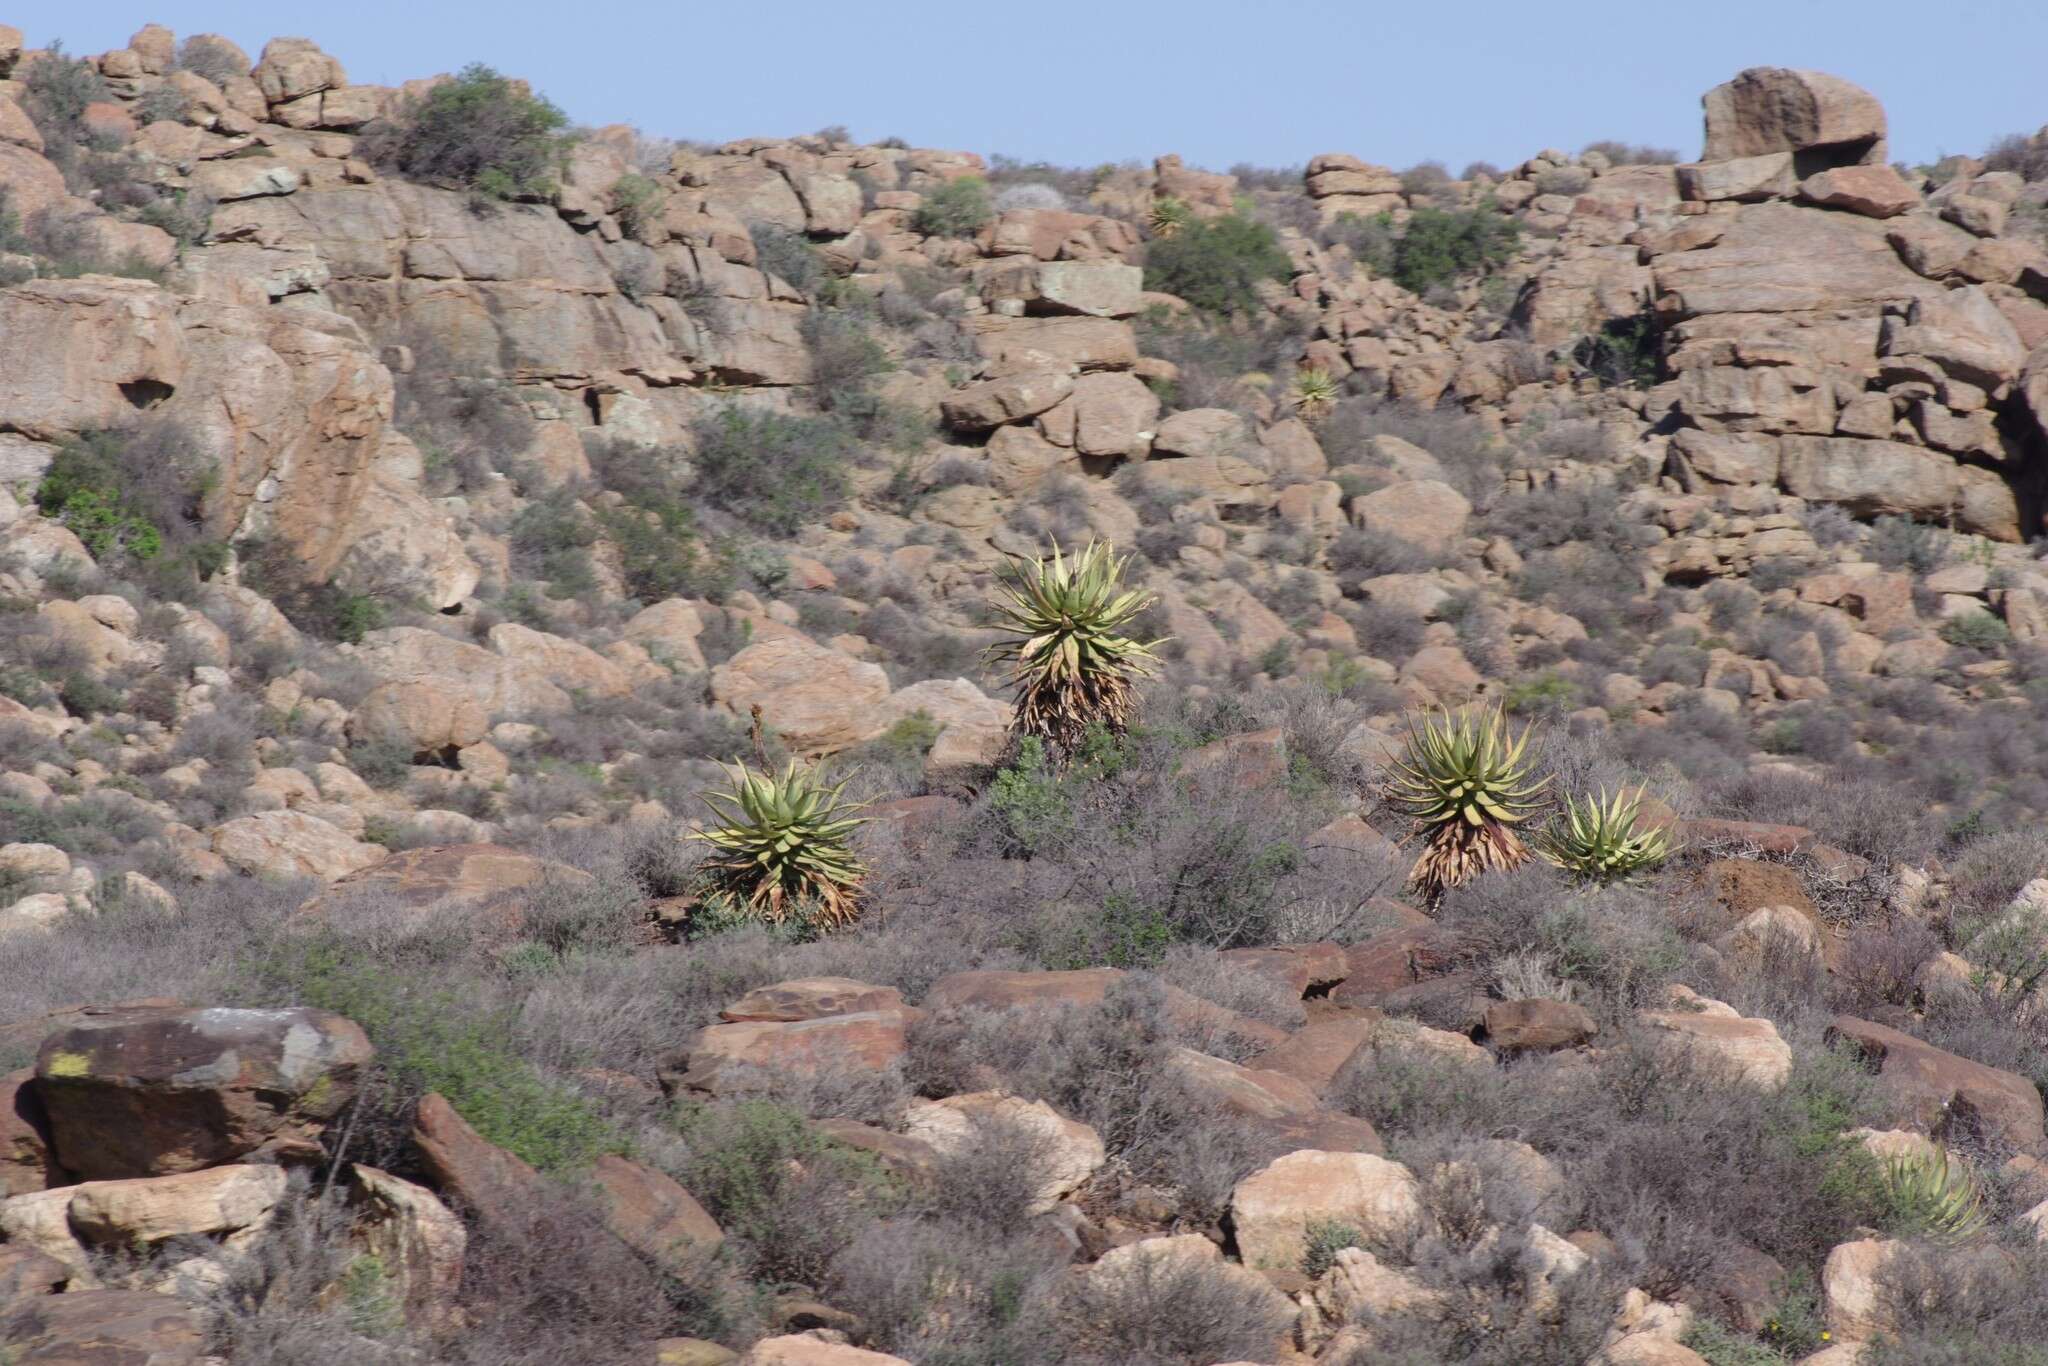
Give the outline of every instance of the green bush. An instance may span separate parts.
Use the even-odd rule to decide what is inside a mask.
[[[215,478],[211,466],[203,466],[186,432],[174,423],[150,422],[129,430],[84,433],[63,443],[36,488],[35,499],[39,512],[60,522],[80,540],[98,564],[125,571],[159,560],[170,574],[204,578],[219,569],[225,557],[224,546],[202,538],[201,505]]]
[[[1983,652],[1994,652],[2011,641],[2011,633],[2003,621],[1988,611],[1977,609],[1949,619],[1942,626],[1939,633],[1942,639],[1950,645]]]
[[[502,1010],[481,1006],[428,971],[408,975],[364,958],[348,941],[329,932],[283,938],[266,956],[246,965],[263,996],[335,1012],[361,1025],[376,1047],[378,1069],[392,1083],[378,1104],[399,1109],[429,1092],[439,1092],[483,1137],[545,1172],[581,1170],[603,1152],[624,1150],[622,1138],[591,1104],[571,1089],[546,1077],[511,1049],[512,1021]]]
[[[1206,313],[1251,313],[1257,304],[1256,285],[1263,280],[1285,281],[1292,267],[1271,226],[1235,214],[1217,218],[1192,220],[1172,236],[1154,240],[1147,249],[1144,286],[1149,290],[1173,294]]]
[[[684,456],[661,447],[597,443],[588,451],[600,484],[623,499],[623,504],[604,507],[596,514],[598,527],[617,551],[627,591],[646,603],[677,596],[723,597],[731,588],[733,554],[729,546],[707,547],[699,535],[695,516],[685,496],[681,472]]]
[[[992,210],[985,181],[980,177],[968,176],[949,181],[923,194],[923,201],[913,218],[913,230],[929,236],[960,238],[972,236],[992,219]]]
[[[692,491],[697,497],[765,533],[788,538],[805,524],[816,522],[843,502],[848,490],[848,469],[858,452],[851,432],[836,420],[728,406],[694,423],[696,480]]]
[[[411,102],[392,119],[373,125],[358,141],[358,151],[371,161],[418,181],[466,191],[488,200],[540,199],[552,194],[565,139],[566,117],[559,108],[487,66],[472,63],[456,77],[433,87],[424,98]]]
[[[1450,284],[1467,277],[1486,274],[1513,259],[1520,245],[1520,225],[1485,204],[1472,210],[1453,211],[1425,208],[1416,210],[1393,247],[1390,277],[1405,289],[1420,295],[1435,285]]]

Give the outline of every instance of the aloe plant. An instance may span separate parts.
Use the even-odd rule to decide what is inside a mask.
[[[1950,1243],[1965,1241],[1984,1231],[1988,1218],[1979,1184],[1966,1164],[1951,1161],[1945,1148],[1931,1153],[1920,1152],[1895,1155],[1884,1164],[1883,1185],[1894,1232]]]
[[[1595,797],[1567,796],[1560,817],[1537,840],[1537,850],[1544,859],[1585,881],[1603,884],[1629,879],[1664,862],[1672,851],[1668,827],[1644,825],[1640,812],[1646,789],[1639,787],[1634,793],[1619,789],[1610,799],[1604,789]]]
[[[1430,902],[1484,872],[1511,869],[1527,861],[1530,851],[1513,828],[1539,807],[1547,779],[1533,779],[1525,751],[1530,729],[1511,736],[1498,705],[1469,708],[1460,716],[1444,710],[1411,727],[1403,756],[1392,764],[1385,792],[1389,800],[1412,817],[1427,843],[1410,874],[1410,885]]]
[[[1011,730],[1016,737],[1037,736],[1049,752],[1064,760],[1078,749],[1091,728],[1099,726],[1113,734],[1124,732],[1136,712],[1135,679],[1155,672],[1157,641],[1144,642],[1123,634],[1155,600],[1142,590],[1124,588],[1121,582],[1129,560],[1118,558],[1107,542],[1091,542],[1073,557],[1064,556],[1055,542],[1050,556],[1033,559],[1012,556],[1005,596],[997,606],[999,638],[989,651],[990,662],[1005,667],[1018,694]]]
[[[844,782],[829,787],[816,770],[793,761],[779,774],[753,770],[743,762],[728,770],[731,789],[703,795],[717,823],[691,835],[716,851],[700,868],[708,883],[707,895],[779,924],[794,911],[812,917],[824,929],[847,924],[858,918],[860,888],[866,870],[848,845],[848,836],[866,820],[855,814],[861,806],[843,801]]]

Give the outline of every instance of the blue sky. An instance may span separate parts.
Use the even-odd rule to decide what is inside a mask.
[[[1437,158],[1455,171],[1476,158],[1510,165],[1548,146],[1574,150],[1599,137],[1699,151],[1699,94],[1747,65],[1816,66],[1870,87],[1888,108],[1894,157],[1922,162],[2048,123],[2048,91],[2038,74],[2048,43],[2048,2],[2033,0],[1724,0],[1717,4],[1643,0],[1542,4],[1502,0],[1233,4],[1205,0],[1034,7],[890,0],[874,4],[519,0],[491,5],[389,0],[289,7],[257,0],[16,0],[0,10],[36,46],[58,37],[75,54],[106,50],[152,19],[179,32],[220,31],[252,51],[280,31],[313,38],[342,60],[355,82],[390,83],[482,61],[530,79],[581,123],[632,122],[650,133],[718,141],[847,125],[856,135],[1086,166],[1177,151],[1194,165],[1295,165],[1319,151],[1345,151],[1397,167]]]

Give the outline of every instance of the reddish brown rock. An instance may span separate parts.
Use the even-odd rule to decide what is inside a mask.
[[[1728,848],[1735,849],[1750,848],[1769,853],[1791,853],[1800,851],[1813,841],[1814,832],[1803,827],[1774,825],[1721,819],[1695,819],[1678,822],[1677,840],[1687,847]]]
[[[1286,1074],[1320,1095],[1358,1051],[1373,1039],[1384,1017],[1378,1010],[1366,1009],[1314,1021],[1295,1031],[1287,1039],[1258,1055],[1255,1060],[1260,1068]]]
[[[68,1180],[52,1153],[47,1117],[34,1083],[34,1068],[28,1068],[0,1077],[0,1199],[64,1184]]]
[[[488,1142],[438,1093],[428,1093],[417,1105],[411,1139],[424,1170],[443,1194],[458,1203],[479,1220],[517,1227],[516,1216],[542,1181],[538,1173],[520,1158]]]
[[[4,1324],[10,1362],[25,1366],[189,1366],[207,1358],[198,1309],[170,1296],[130,1290],[90,1290],[33,1298]]]
[[[1220,955],[1222,960],[1275,982],[1298,997],[1325,992],[1343,981],[1348,971],[1348,960],[1343,946],[1327,942],[1227,950]]]
[[[1092,1007],[1101,1003],[1110,986],[1125,975],[1117,968],[1099,968],[1046,972],[979,970],[951,974],[934,983],[923,1004],[927,1010],[970,1008],[996,1010],[1024,1007]],[[1229,1035],[1255,1046],[1268,1047],[1286,1038],[1286,1031],[1245,1017],[1169,986],[1166,990],[1169,1011],[1177,1024],[1192,1031]]]
[[[1332,991],[1331,1000],[1361,1004],[1378,1004],[1376,999],[1442,973],[1449,961],[1442,932],[1432,924],[1389,930],[1346,949],[1347,973],[1344,982]]]
[[[665,1175],[613,1154],[604,1154],[592,1164],[591,1179],[603,1200],[607,1227],[623,1242],[659,1266],[670,1268],[699,1264],[714,1252],[724,1237],[717,1223],[687,1190]]]
[[[687,1055],[683,1072],[664,1076],[664,1085],[716,1093],[746,1084],[750,1072],[811,1076],[828,1072],[879,1072],[899,1065],[907,1052],[906,1028],[921,1012],[896,1008],[785,1022],[752,1022],[712,1025],[700,1031]]]
[[[720,1012],[720,1019],[729,1023],[762,1022],[793,1022],[858,1013],[901,1010],[905,1004],[898,990],[841,977],[795,979],[755,989]]]
[[[1837,1016],[1830,1025],[1829,1036],[1849,1043],[1878,1071],[1881,1083],[1897,1100],[1911,1109],[1917,1124],[1931,1132],[1973,1134],[2020,1149],[2033,1149],[2044,1138],[2042,1095],[2027,1078],[1954,1055],[1887,1026],[1847,1016]]]
[[[145,1009],[116,1012],[62,1030],[45,1041],[37,1057],[36,1076],[59,1163],[86,1179],[114,1179],[191,1171],[266,1150],[298,1152],[349,1104],[374,1050],[359,1027],[338,1015],[310,1009],[258,1010],[216,1009]]]
[[[1584,1008],[1568,1002],[1539,998],[1499,1002],[1486,1011],[1483,1024],[1487,1039],[1498,1049],[1545,1051],[1571,1047],[1587,1042],[1599,1032],[1598,1025]]]
[[[1809,176],[1799,185],[1799,197],[1824,208],[1835,208],[1877,219],[1891,218],[1908,211],[1920,202],[1920,194],[1889,165],[1869,165],[1831,169]]]

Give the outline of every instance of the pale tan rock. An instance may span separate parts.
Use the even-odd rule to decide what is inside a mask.
[[[225,1234],[262,1225],[285,1193],[289,1174],[278,1166],[233,1165],[163,1176],[88,1182],[73,1188],[67,1215],[78,1236],[89,1244],[128,1247],[159,1243],[175,1237]]]
[[[656,658],[686,672],[703,671],[706,662],[698,641],[705,626],[697,605],[685,599],[669,599],[643,609],[625,624],[623,632],[627,639],[641,644]]]
[[[1472,508],[1470,502],[1454,488],[1440,482],[1424,480],[1398,483],[1352,499],[1350,510],[1354,522],[1360,527],[1441,553],[1463,539]]]
[[[1035,416],[1058,403],[1074,391],[1074,379],[1064,371],[1050,370],[1020,373],[959,388],[947,393],[941,404],[942,415],[949,426],[962,431],[986,430]]]
[[[381,846],[359,841],[328,822],[299,811],[268,811],[240,817],[216,827],[212,834],[212,851],[232,866],[251,875],[285,878],[311,877],[330,882],[385,860],[389,851]]]
[[[401,741],[419,754],[463,749],[481,742],[489,724],[485,711],[470,693],[449,687],[445,681],[415,681],[379,684],[357,706],[348,724],[352,737]]]
[[[1136,340],[1128,323],[1111,319],[1075,316],[1011,318],[990,314],[969,317],[968,326],[993,375],[997,377],[1050,369],[1125,370],[1137,362]]]
[[[620,697],[631,691],[632,683],[617,664],[580,643],[514,623],[503,623],[492,628],[488,636],[493,650],[515,667],[535,673],[574,695],[596,698]]]
[[[1764,1090],[1775,1090],[1788,1080],[1792,1067],[1792,1052],[1769,1019],[1742,1017],[1725,1003],[1698,996],[1682,986],[1670,987],[1673,1009],[1642,1012],[1638,1019],[1665,1038],[1666,1045],[1706,1069],[1725,1071],[1730,1077]]]
[[[1230,1216],[1244,1264],[1251,1267],[1297,1269],[1305,1249],[1305,1226],[1312,1221],[1329,1220],[1349,1224],[1369,1236],[1396,1237],[1419,1226],[1425,1217],[1413,1174],[1400,1164],[1365,1153],[1337,1153],[1302,1150],[1280,1158],[1239,1182],[1231,1197]]]
[[[368,1254],[377,1257],[394,1295],[415,1321],[454,1323],[457,1317],[454,1301],[460,1286],[467,1250],[467,1231],[462,1221],[431,1191],[375,1168],[353,1163],[349,1203],[357,1215],[351,1233]]]
[[[1178,411],[1160,422],[1153,441],[1152,452],[1155,457],[1217,458],[1240,458],[1255,444],[1248,424],[1242,416],[1227,409],[1204,409]]]
[[[738,1361],[737,1366],[912,1366],[909,1362],[895,1356],[854,1347],[808,1334],[793,1334],[764,1339],[756,1343]]]
[[[903,1114],[904,1131],[944,1156],[962,1154],[991,1139],[990,1130],[1007,1130],[1029,1136],[1032,1176],[1036,1178],[1032,1213],[1045,1213],[1055,1208],[1061,1199],[1081,1186],[1102,1166],[1106,1156],[1102,1140],[1092,1127],[1061,1115],[1043,1101],[1028,1101],[999,1092],[974,1092],[932,1101],[914,1101]]]
[[[180,333],[175,300],[156,286],[143,281],[91,276],[68,280],[34,280],[0,292],[0,410],[13,430],[41,439],[58,440],[70,433],[120,426],[135,410],[129,394],[175,389],[184,379],[189,356]],[[16,197],[11,207],[24,215],[33,209]],[[0,160],[0,183],[5,183],[5,162]]]
[[[766,722],[794,751],[827,754],[883,733],[879,706],[889,695],[887,676],[878,665],[860,661],[803,639],[765,640],[747,647],[711,672],[710,688],[713,701],[744,720],[753,705],[761,705]]]
[[[267,43],[252,76],[264,97],[273,104],[283,103],[325,90],[346,85],[346,75],[340,63],[320,50],[310,39],[280,36]]]
[[[1679,189],[1686,199],[1705,202],[1754,201],[1784,197],[1792,193],[1795,183],[1792,155],[1788,152],[1772,152],[1723,160],[1709,160],[1677,167]]]
[[[1897,1326],[1885,1304],[1880,1281],[1884,1267],[1903,1245],[1895,1241],[1881,1238],[1845,1242],[1830,1250],[1821,1275],[1827,1323],[1837,1338],[1861,1342],[1895,1330]]]

